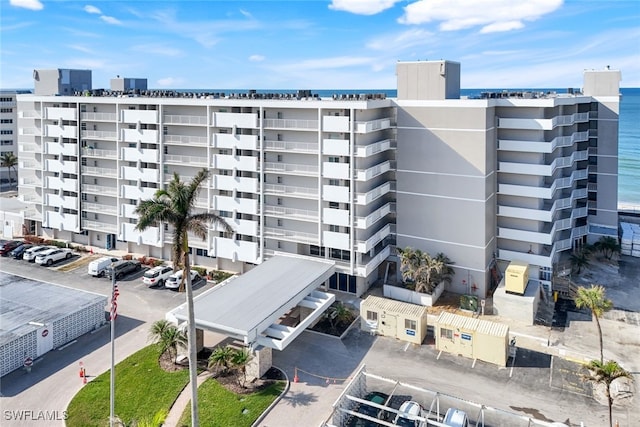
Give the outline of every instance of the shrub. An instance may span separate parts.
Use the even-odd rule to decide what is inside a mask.
[[[146,265],[147,263],[147,258],[146,256],[142,256],[138,258],[138,260],[142,265]]]
[[[217,283],[219,283],[225,280],[233,275],[233,274],[228,272],[217,270],[211,270],[209,273],[209,278]]]
[[[206,268],[201,267],[197,266],[192,267],[192,269],[198,273],[201,277],[205,277],[207,273]]]
[[[164,264],[164,262],[163,260],[155,259],[154,258],[152,266],[155,267],[160,266]]]
[[[126,254],[121,258],[124,260],[132,260],[132,258],[133,258],[131,254]]]

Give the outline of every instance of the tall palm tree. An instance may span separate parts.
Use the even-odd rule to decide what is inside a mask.
[[[208,179],[209,173],[207,169],[201,169],[190,183],[182,182],[178,174],[174,172],[174,177],[169,183],[166,189],[161,189],[156,192],[153,199],[141,201],[134,212],[139,215],[138,223],[135,229],[142,231],[150,227],[163,223],[172,225],[174,230],[174,237],[172,249],[174,265],[179,264],[184,265],[183,280],[180,285],[180,290],[184,290],[184,281],[186,277],[186,294],[188,317],[188,332],[189,364],[191,391],[191,413],[193,426],[199,426],[197,399],[197,359],[195,322],[192,287],[190,270],[188,232],[202,239],[206,239],[209,224],[218,225],[227,232],[233,231],[223,218],[212,212],[194,213],[195,203],[200,186]]]
[[[588,267],[590,263],[589,256],[589,252],[584,250],[579,251],[579,252],[571,254],[570,258],[571,266],[572,264],[572,269],[575,274],[580,274],[583,268]]]
[[[598,250],[610,261],[615,253],[619,253],[621,251],[621,247],[616,238],[609,236],[603,236],[594,244],[594,248]]]
[[[610,427],[613,427],[612,410],[613,402],[613,398],[611,395],[611,385],[613,381],[619,378],[627,378],[633,381],[633,377],[630,372],[626,371],[615,361],[609,361],[605,363],[597,360],[592,360],[586,367],[589,373],[582,376],[585,381],[591,381],[600,384],[604,384],[607,398]]]
[[[443,265],[441,270],[434,278],[434,287],[444,281],[450,284],[452,280],[452,276],[455,275],[455,271],[452,266],[455,263],[449,259],[444,253],[441,252],[436,255],[435,260]]]
[[[578,287],[574,299],[575,304],[577,308],[581,308],[585,307],[591,310],[592,314],[595,319],[599,334],[600,354],[600,363],[604,363],[603,352],[603,340],[601,326],[599,320],[602,315],[613,307],[612,301],[606,298],[604,286],[592,284],[590,288]]]
[[[449,265],[453,264],[445,254],[439,253],[436,257],[432,257],[429,253],[407,247],[404,249],[399,248],[397,249],[401,262],[401,268],[403,280],[407,280],[413,282],[416,292],[422,292],[431,293],[436,286],[443,280],[450,281],[451,277],[454,273],[453,268]]]
[[[10,185],[12,181],[11,174],[11,169],[13,168],[17,180],[17,172],[16,167],[18,164],[18,159],[13,152],[5,152],[0,158],[0,167],[6,167],[8,170]]]

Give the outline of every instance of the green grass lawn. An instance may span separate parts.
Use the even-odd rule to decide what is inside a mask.
[[[145,418],[150,418],[160,410],[168,410],[189,380],[188,369],[170,373],[161,369],[158,363],[159,350],[157,345],[152,345],[142,349],[116,365],[115,398],[115,414],[128,425],[134,420],[139,421]],[[77,427],[108,426],[110,398],[110,372],[109,370],[86,384],[73,399],[68,408],[68,418],[65,424],[69,427]]]
[[[277,382],[264,389],[252,394],[242,395],[237,395],[228,390],[214,379],[208,379],[199,387],[198,392],[199,399],[198,403],[200,418],[200,425],[211,427],[218,426],[223,427],[249,427],[277,397],[282,391],[284,387],[284,382]],[[179,426],[189,426],[191,421],[190,401],[180,420]]]

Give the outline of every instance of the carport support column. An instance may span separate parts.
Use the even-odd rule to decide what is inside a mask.
[[[196,349],[198,353],[204,349],[204,333],[203,329],[196,328]]]
[[[252,358],[247,367],[246,374],[247,372],[247,379],[250,380],[256,378],[261,378],[272,366],[272,349],[268,347],[259,346],[253,349],[251,354]]]

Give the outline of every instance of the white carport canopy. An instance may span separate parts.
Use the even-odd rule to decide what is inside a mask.
[[[195,327],[220,333],[243,340],[247,345],[269,347],[275,349],[282,350],[328,308],[335,299],[334,295],[316,289],[334,274],[334,262],[321,260],[278,255],[266,261],[244,274],[231,279],[194,298]],[[295,327],[285,326],[277,323],[279,319],[297,306],[308,308],[314,310]],[[186,303],[167,313],[167,320],[183,322],[188,319]]]

